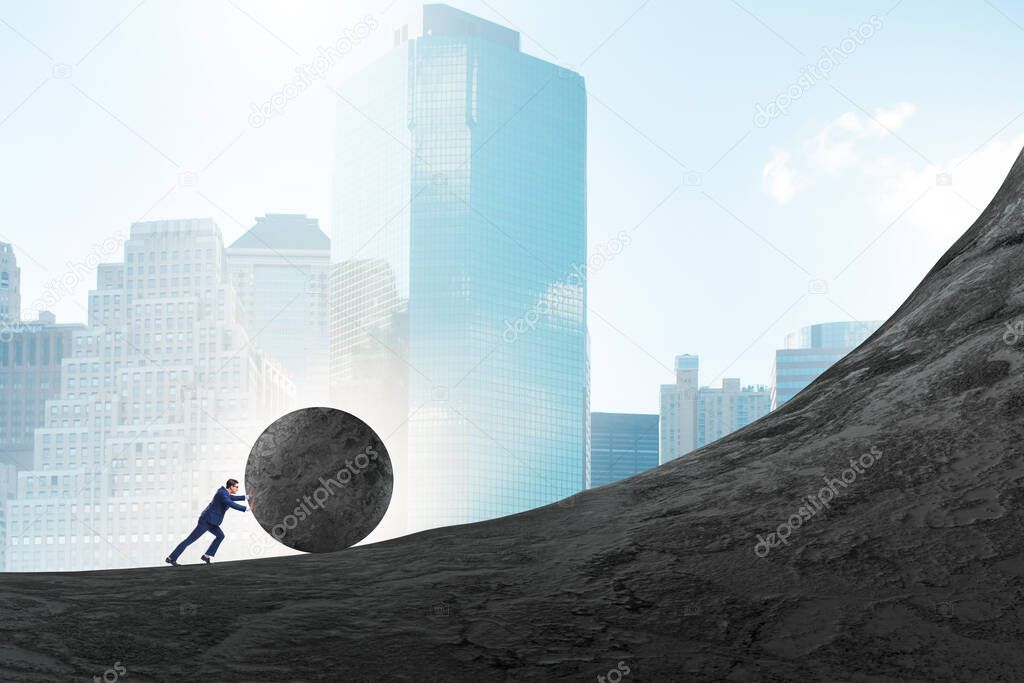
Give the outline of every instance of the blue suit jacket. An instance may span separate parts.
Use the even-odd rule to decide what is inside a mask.
[[[202,512],[199,519],[213,525],[220,525],[228,508],[230,507],[243,512],[247,510],[246,506],[238,504],[232,501],[246,500],[246,496],[242,495],[231,495],[223,485],[217,491],[209,505]]]

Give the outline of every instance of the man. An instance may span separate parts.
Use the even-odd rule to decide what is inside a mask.
[[[225,536],[220,527],[228,507],[244,512],[248,508],[233,501],[247,500],[246,495],[237,495],[238,487],[238,481],[234,479],[228,479],[225,485],[218,489],[210,503],[199,516],[197,526],[173,551],[164,561],[170,565],[178,566],[177,559],[186,548],[206,532],[211,532],[215,537],[207,551],[201,558],[205,563],[209,564]],[[251,507],[251,494],[249,498]]]

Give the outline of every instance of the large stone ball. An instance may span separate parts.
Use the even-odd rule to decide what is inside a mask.
[[[262,527],[278,541],[297,550],[313,553],[331,552],[347,548],[363,539],[378,525],[387,510],[393,492],[393,472],[390,458],[380,438],[365,422],[347,412],[327,407],[311,407],[289,413],[273,422],[259,437],[250,452],[245,471],[245,486],[252,512]]]

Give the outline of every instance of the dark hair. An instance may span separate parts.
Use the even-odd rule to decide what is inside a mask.
[[[229,478],[226,483],[226,488],[229,488],[238,484],[238,483],[237,479]]]

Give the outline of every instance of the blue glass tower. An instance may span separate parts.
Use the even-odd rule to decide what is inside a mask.
[[[586,103],[583,79],[578,74],[520,52],[518,33],[443,5],[426,5],[418,27],[395,30],[395,49],[339,89],[337,154],[332,245],[332,399],[336,406],[362,413],[396,454],[396,493],[391,528],[411,530],[491,518],[552,502],[582,489],[589,450],[586,288]]]

